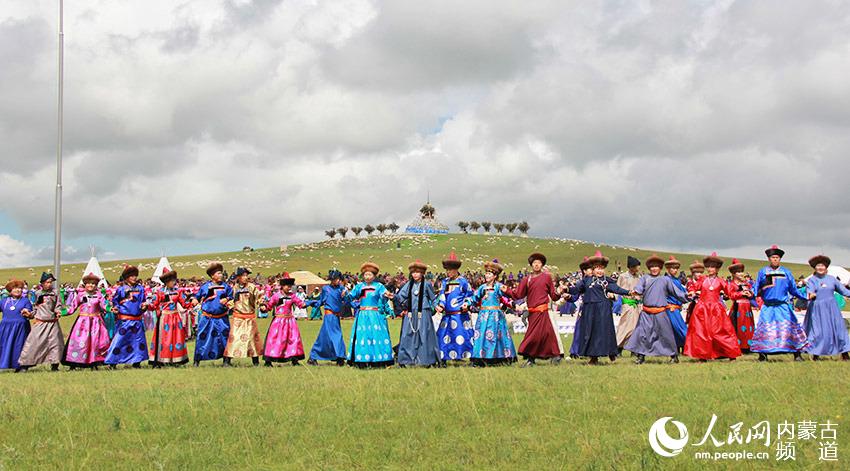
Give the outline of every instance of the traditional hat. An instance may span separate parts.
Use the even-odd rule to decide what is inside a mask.
[[[733,258],[732,263],[728,268],[729,272],[733,274],[741,272],[743,272],[745,268],[745,265],[736,258]]]
[[[24,288],[24,284],[22,280],[12,279],[6,283],[5,288],[10,294],[12,290],[16,288]]]
[[[651,255],[653,256],[648,257],[645,263],[646,267],[649,268],[654,267],[652,266],[663,267],[664,265],[664,260],[656,254]]]
[[[831,259],[823,254],[819,254],[809,259],[808,263],[813,269],[817,265],[821,263],[828,267],[831,265]]]
[[[49,280],[55,281],[55,278],[51,273],[47,272],[43,272],[40,279],[40,283],[43,283]]]
[[[211,277],[212,277],[214,273],[221,271],[222,272],[224,271],[222,263],[214,262],[210,263],[206,270],[207,275]]]
[[[634,257],[630,256],[628,256],[627,261],[627,267],[630,268],[636,267],[641,265],[641,264],[640,260]]]
[[[779,255],[781,259],[785,254],[785,251],[781,249],[776,245],[772,245],[771,247],[765,250],[766,255],[768,258],[774,255]]]
[[[585,256],[583,259],[583,260],[579,265],[580,270],[583,271],[589,268],[590,268],[589,259],[589,258]]]
[[[462,263],[457,257],[454,251],[452,251],[447,258],[442,261],[442,265],[444,269],[459,269]]]
[[[290,276],[288,272],[284,272],[279,280],[279,284],[282,286],[293,286],[295,283],[295,279]]]
[[[681,262],[677,260],[674,256],[671,255],[668,260],[664,263],[664,267],[667,268],[678,268],[681,266]]]
[[[173,270],[171,270],[167,267],[163,267],[163,271],[161,275],[159,277],[160,281],[164,284],[168,281],[172,279],[177,279],[177,272]]]
[[[377,275],[380,271],[380,269],[378,265],[372,262],[366,262],[361,265],[360,270],[361,274],[367,271],[371,271],[373,274]]]
[[[587,259],[587,262],[590,267],[593,267],[599,265],[601,265],[606,268],[609,262],[609,258],[602,255],[601,251],[597,250],[594,255],[594,256]]]
[[[500,275],[503,270],[503,266],[499,262],[497,258],[492,261],[486,261],[484,264],[484,270],[494,273],[496,275]]]
[[[342,278],[342,274],[339,270],[333,269],[331,269],[328,273],[328,279],[331,280],[340,279]]]
[[[413,271],[416,270],[420,271],[424,273],[427,272],[428,266],[421,261],[421,260],[418,259],[410,263],[408,267],[409,271]]]
[[[100,279],[98,276],[93,273],[90,272],[82,277],[82,281],[84,285],[85,284],[90,282],[95,284],[99,283]]]
[[[544,266],[545,264],[546,266],[547,260],[546,256],[541,253],[537,252],[536,252],[529,255],[528,260],[529,265],[530,265],[536,260],[540,260]]]
[[[715,266],[716,268],[720,268],[724,263],[723,259],[719,258],[716,252],[712,252],[712,254],[708,256],[703,259],[703,264],[707,267],[711,266]]]
[[[235,273],[234,272],[234,277],[238,277],[244,274],[246,275],[252,273],[250,269],[243,267],[238,267]]]
[[[137,276],[137,278],[139,274],[139,270],[138,267],[131,265],[125,265],[120,277],[122,280],[126,279],[131,276]]]
[[[698,260],[695,260],[689,267],[690,271],[695,272],[703,272],[705,271],[705,267],[703,263]]]

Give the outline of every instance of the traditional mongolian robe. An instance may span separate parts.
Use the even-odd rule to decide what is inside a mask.
[[[528,359],[542,359],[553,358],[562,356],[558,343],[558,334],[551,321],[548,310],[550,300],[558,299],[553,282],[549,274],[544,272],[538,275],[528,275],[523,278],[516,289],[508,291],[515,300],[525,298],[529,313],[527,330],[524,338],[519,347],[519,354]]]
[[[752,339],[754,333],[755,325],[753,314],[753,306],[754,300],[750,297],[746,297],[742,294],[744,290],[752,291],[752,287],[747,283],[730,282],[730,295],[733,302],[731,307],[729,316],[737,336],[739,348],[744,352],[748,352],[750,347],[749,341]]]
[[[478,314],[475,324],[473,342],[472,359],[476,361],[482,361],[490,364],[515,362],[517,358],[516,350],[513,341],[502,306],[511,302],[504,297],[501,290],[502,284],[496,281],[492,286],[485,284],[478,287],[472,296],[467,301],[468,305],[478,307]]]
[[[156,313],[155,327],[153,331],[150,354],[151,358],[150,363],[156,365],[176,365],[188,363],[188,352],[186,342],[186,329],[183,312],[192,308],[191,302],[182,289],[164,287],[155,292],[149,308]]]
[[[684,350],[684,354],[690,357],[704,360],[720,358],[737,358],[741,353],[735,333],[733,324],[727,315],[725,306],[720,296],[724,293],[731,298],[734,290],[726,281],[716,276],[705,276],[700,278],[698,288],[700,292],[700,301],[693,311]]]
[[[87,367],[100,365],[104,362],[110,346],[110,338],[102,316],[106,312],[107,302],[104,296],[98,292],[91,293],[83,291],[76,294],[69,304],[68,312],[72,314],[78,311],[78,315],[72,327],[65,346],[63,364],[74,367]]]
[[[688,305],[687,312],[685,319],[687,325],[689,325],[692,314],[694,310],[698,304],[700,295],[699,288],[702,279],[704,275],[700,275],[696,277],[689,278],[686,284],[686,292],[690,293],[694,293],[694,297],[690,301]]]
[[[472,350],[472,340],[474,332],[469,313],[462,312],[462,308],[465,302],[472,294],[472,289],[465,277],[458,277],[454,279],[443,279],[438,305],[443,309],[443,315],[436,333],[439,342],[440,352],[440,361],[470,359]]]
[[[637,326],[626,344],[625,349],[639,355],[652,356],[673,356],[678,354],[678,349],[669,316],[667,314],[668,296],[674,296],[681,301],[685,299],[685,292],[672,282],[670,277],[660,275],[656,276],[646,274],[640,278],[633,291],[642,295],[643,304]]]
[[[346,356],[346,349],[340,324],[340,317],[345,303],[342,294],[344,290],[343,286],[324,285],[322,288],[318,304],[324,313],[323,321],[318,335],[310,353],[310,359],[320,361],[335,361],[344,360]]]
[[[30,330],[30,321],[21,314],[23,310],[34,311],[29,298],[23,295],[17,298],[10,296],[0,301],[0,313],[2,313],[2,320],[0,320],[0,369],[16,369],[20,367],[19,359]]]
[[[294,313],[296,307],[304,308],[305,302],[294,293],[285,294],[281,291],[276,291],[268,301],[267,309],[273,312],[274,317],[267,332],[263,357],[266,362],[282,362],[305,359],[305,356],[302,339]]]
[[[569,291],[574,296],[581,295],[583,300],[581,329],[577,330],[578,334],[578,344],[577,355],[585,357],[591,357],[610,356],[618,354],[618,348],[614,326],[612,308],[613,303],[608,294],[628,295],[629,291],[618,286],[613,278],[589,276],[584,278]]]
[[[805,333],[799,324],[794,314],[792,305],[789,301],[789,296],[801,299],[805,299],[798,291],[792,273],[786,268],[781,266],[775,269],[767,267],[762,268],[759,272],[754,285],[754,292],[761,296],[764,302],[750,346],[751,352],[768,354],[775,353],[798,353],[807,347],[808,343]]]
[[[440,357],[440,351],[432,317],[434,313],[433,309],[437,298],[431,283],[422,278],[420,282],[411,280],[403,285],[394,298],[394,304],[408,313],[402,320],[401,333],[398,349],[397,360],[399,365],[433,365],[437,363]]]
[[[256,312],[263,299],[263,292],[253,282],[242,285],[237,284],[233,289],[233,298],[234,302],[232,311],[229,335],[223,356],[231,358],[259,357],[263,350],[263,346],[257,324],[257,317]],[[299,305],[303,306],[303,302]]]
[[[617,343],[619,348],[623,348],[635,329],[640,316],[641,306],[640,301],[630,298],[623,298],[623,303],[621,311],[621,315],[616,329]],[[617,281],[618,286],[628,291],[634,290],[638,283],[639,277],[627,272],[620,275]]]
[[[109,365],[139,363],[149,360],[142,306],[146,299],[146,292],[143,286],[137,284],[132,286],[128,285],[118,286],[112,298],[113,310],[117,311],[114,336],[104,363]]]
[[[195,297],[201,302],[201,313],[198,323],[194,356],[195,361],[222,359],[230,331],[230,324],[227,317],[228,309],[220,300],[231,299],[233,291],[228,284],[217,284],[210,281],[202,285]]]
[[[579,298],[577,302],[576,319],[573,337],[570,347],[569,353],[571,357],[576,357],[581,356],[579,352],[580,351],[582,334],[582,319],[584,311],[584,304],[583,297],[577,295]],[[557,326],[555,326],[556,332],[557,334]]]
[[[390,366],[394,363],[393,352],[386,317],[392,314],[385,295],[387,289],[381,284],[373,281],[369,283],[360,282],[346,295],[346,301],[357,309],[351,333],[347,358],[349,363],[364,366]]]
[[[688,331],[687,326],[682,315],[682,305],[683,301],[672,295],[667,298],[668,304],[667,314],[671,321],[677,345],[680,348],[684,347]],[[685,287],[678,278],[667,275],[677,287],[683,291],[685,291]]]
[[[31,330],[19,358],[19,362],[21,366],[31,367],[40,364],[57,364],[61,363],[64,342],[62,332],[58,320],[57,306],[58,302],[55,289],[47,291],[35,291],[34,319]]]
[[[804,327],[809,344],[804,352],[820,356],[837,355],[850,351],[850,338],[848,338],[848,331],[834,295],[836,293],[850,298],[850,290],[832,275],[825,275],[821,277],[815,274],[807,281],[807,293],[816,293],[816,299],[809,301]]]

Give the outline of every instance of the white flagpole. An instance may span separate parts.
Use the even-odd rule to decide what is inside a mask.
[[[55,219],[54,223],[55,227],[54,246],[54,276],[56,280],[57,294],[61,286],[61,235],[62,213],[62,165],[63,143],[63,105],[64,55],[64,49],[63,0],[59,0],[59,45],[58,68],[58,117],[57,156],[57,165],[55,199]]]

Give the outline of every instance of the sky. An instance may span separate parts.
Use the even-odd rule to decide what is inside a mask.
[[[426,1],[125,0],[121,1],[68,0],[65,7],[64,258],[87,259],[90,245],[106,259],[212,252],[322,240],[326,228],[395,222],[405,227],[429,194],[438,217],[454,229],[457,220],[529,221],[532,236],[569,238],[651,248],[762,257],[764,248],[775,243],[787,248],[789,261],[804,261],[821,251],[850,266],[850,208],[846,205],[850,155],[850,10],[843,1]],[[0,13],[0,268],[52,262],[56,127],[58,1],[3,0]]]

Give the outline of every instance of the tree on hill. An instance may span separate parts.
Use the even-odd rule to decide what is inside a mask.
[[[468,231],[469,223],[464,221],[459,221],[458,223],[457,221],[457,226],[461,229],[463,233],[468,233]]]
[[[530,228],[529,224],[525,221],[519,223],[517,227],[520,232],[524,235],[528,235],[527,234]]]
[[[492,223],[488,221],[486,221],[481,223],[481,227],[483,228],[485,232],[489,233],[491,229]]]
[[[336,229],[334,228],[325,231],[326,236],[327,236],[332,239],[335,237],[336,233]]]
[[[372,235],[372,233],[376,230],[374,229],[376,228],[371,225],[367,224],[364,228],[364,230],[368,235]]]
[[[363,228],[358,226],[353,226],[355,227],[351,227],[351,232],[355,234],[355,236],[358,236],[358,238],[360,234],[363,230]]]
[[[381,234],[383,235],[386,230],[387,230],[387,226],[385,224],[381,223],[376,226],[377,231]]]
[[[501,234],[505,228],[505,224],[501,223],[494,223],[493,226],[497,233]]]
[[[392,222],[387,226],[389,230],[393,233],[396,233],[400,226],[394,222]]]
[[[517,228],[518,227],[518,223],[509,223],[505,225],[505,227],[509,233],[513,234]]]
[[[347,233],[349,230],[349,228],[347,227],[336,228],[337,233],[343,238],[345,238]]]
[[[481,228],[481,224],[480,223],[476,221],[473,221],[469,223],[469,227],[473,232],[477,233],[480,228]]]

